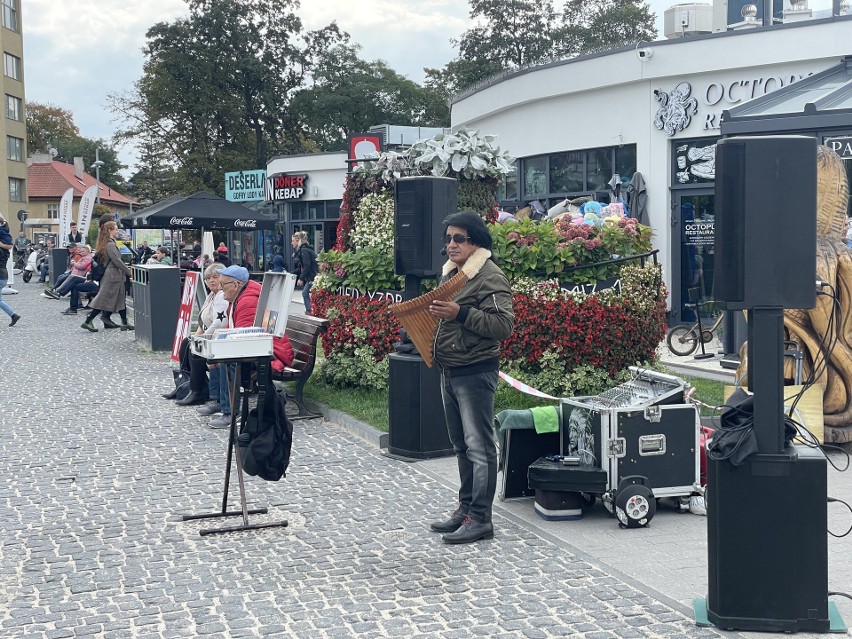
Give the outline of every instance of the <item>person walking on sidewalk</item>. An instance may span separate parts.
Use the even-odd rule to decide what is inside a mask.
[[[308,243],[306,231],[296,231],[291,238],[291,245],[294,250],[293,256],[294,264],[294,270],[297,277],[297,285],[302,287],[302,293],[305,310],[305,314],[311,315],[310,292],[313,282],[318,272],[317,256],[313,248]]]
[[[3,290],[7,284],[8,278],[7,264],[9,259],[10,253],[14,246],[8,223],[0,213],[0,308],[10,316],[11,320],[9,326],[13,326],[19,321],[20,317],[2,298]]]
[[[92,322],[100,312],[105,328],[120,328],[109,317],[112,312],[118,312],[122,321],[121,330],[131,330],[135,327],[128,322],[125,298],[125,279],[131,272],[121,259],[121,255],[115,241],[118,231],[116,223],[112,221],[108,221],[100,227],[99,234],[95,250],[95,259],[101,264],[105,264],[105,270],[100,282],[98,295],[89,303],[92,310],[82,325],[83,328],[91,332],[98,332]]]
[[[433,531],[444,533],[443,542],[454,544],[469,543],[493,537],[492,508],[497,479],[497,458],[494,430],[494,398],[498,381],[500,342],[511,335],[514,325],[511,290],[505,275],[491,258],[492,238],[481,217],[476,212],[464,211],[449,215],[443,222],[447,261],[443,267],[442,284],[461,271],[469,278],[452,301],[433,300],[427,310],[440,320],[433,344],[434,359],[440,367],[442,397],[448,432],[457,460],[460,478],[457,509],[447,520],[430,524]]]

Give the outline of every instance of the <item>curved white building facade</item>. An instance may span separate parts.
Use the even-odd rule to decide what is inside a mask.
[[[654,246],[659,250],[671,296],[672,321],[691,319],[683,306],[688,288],[699,286],[703,298],[712,298],[715,141],[720,137],[721,112],[836,65],[852,52],[852,15],[650,43],[631,48],[548,64],[513,73],[456,98],[452,105],[452,128],[464,126],[499,135],[499,144],[518,159],[516,175],[500,193],[504,208],[519,207],[537,199],[549,207],[568,196],[596,193],[601,200],[611,196],[610,181],[618,173],[625,188],[638,170],[647,188],[647,222],[654,230]]]

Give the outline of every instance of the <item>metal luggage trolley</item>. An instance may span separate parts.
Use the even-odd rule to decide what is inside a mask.
[[[625,528],[645,526],[655,514],[657,497],[676,497],[680,511],[688,511],[690,494],[701,492],[699,456],[699,416],[695,406],[685,402],[686,383],[679,378],[631,366],[634,378],[599,395],[563,399],[560,403],[563,457],[574,462],[577,474],[582,469],[598,468],[606,472],[606,480],[597,495]],[[566,466],[561,484],[570,484],[571,466]]]
[[[265,274],[253,327],[229,329],[222,329],[210,337],[193,336],[190,341],[190,347],[193,353],[210,361],[235,365],[235,373],[232,380],[227,373],[223,378],[229,383],[231,406],[235,408],[241,400],[240,420],[237,419],[237,410],[233,410],[230,424],[223,497],[221,510],[217,512],[182,516],[183,521],[236,516],[242,516],[243,524],[211,529],[202,529],[199,534],[204,535],[234,531],[287,526],[288,520],[250,524],[248,514],[267,514],[267,508],[247,509],[242,463],[238,436],[248,420],[250,388],[249,384],[243,383],[244,368],[259,360],[266,360],[267,364],[273,355],[273,337],[279,337],[284,334],[296,280],[295,274],[269,272]],[[240,501],[240,511],[228,511],[228,497],[232,463],[232,458],[236,464]]]

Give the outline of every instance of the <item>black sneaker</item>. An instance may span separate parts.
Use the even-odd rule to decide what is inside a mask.
[[[20,320],[20,316],[17,314],[13,314],[11,317],[11,321],[9,325],[10,327],[13,326]]]
[[[77,315],[77,310],[75,309],[68,309],[64,311],[60,314],[67,315]]]
[[[44,292],[47,296],[57,300],[61,298],[60,294],[53,289],[49,288],[44,291]]]

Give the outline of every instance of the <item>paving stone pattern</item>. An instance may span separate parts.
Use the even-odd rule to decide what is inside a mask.
[[[291,526],[200,537],[199,529],[239,522],[235,519],[183,522],[180,514],[214,512],[221,508],[227,433],[208,429],[192,407],[181,408],[159,397],[172,383],[167,353],[143,352],[130,334],[115,330],[89,334],[79,327],[83,319],[59,315],[66,305],[39,297],[40,287],[22,284],[10,301],[23,320],[13,329],[0,317],[0,404],[2,411],[0,458],[0,638],[187,638],[502,637],[533,639],[566,636],[593,639],[726,636],[714,630],[696,627],[690,618],[499,513],[495,514],[496,539],[467,546],[446,546],[426,525],[452,508],[453,489],[416,465],[395,461],[330,422],[311,420],[296,423],[292,462],[287,478],[274,484],[247,477],[249,507],[269,506],[269,514],[250,516],[253,522],[287,519]],[[230,504],[238,504],[235,480]]]

